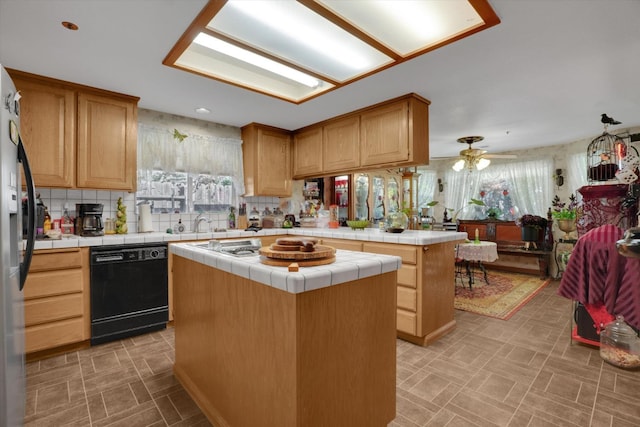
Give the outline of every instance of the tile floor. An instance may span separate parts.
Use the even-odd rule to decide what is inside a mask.
[[[423,348],[401,341],[397,345],[397,417],[389,427],[442,426],[452,427],[467,426],[593,426],[628,427],[640,425],[640,372],[625,371],[603,363],[596,349],[571,342],[569,338],[571,315],[571,302],[555,295],[559,283],[555,280],[508,321],[494,319],[456,311],[457,329],[431,346]],[[172,375],[173,349],[173,328],[164,331],[94,347],[27,364],[28,378],[26,426],[211,426]]]

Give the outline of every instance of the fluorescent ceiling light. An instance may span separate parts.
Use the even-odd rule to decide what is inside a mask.
[[[204,33],[200,33],[193,42],[200,45],[266,70],[298,82],[312,88],[319,86],[320,82],[316,79],[308,75],[262,56],[236,46],[208,35]]]
[[[338,88],[405,61],[493,26],[500,22],[487,0],[361,0],[355,1],[333,0],[210,0],[164,59],[164,64],[299,104],[333,89]]]

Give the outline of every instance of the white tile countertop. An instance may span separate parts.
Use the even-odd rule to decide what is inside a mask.
[[[45,239],[36,241],[35,250],[96,246],[185,241],[249,237],[257,237],[273,235],[296,235],[388,243],[415,245],[426,245],[450,241],[467,239],[467,232],[440,231],[406,230],[401,233],[388,233],[372,228],[367,228],[363,230],[353,230],[347,227],[341,227],[336,229],[320,228],[264,229],[259,232],[239,230],[231,230],[223,232],[187,233],[172,234],[160,232],[126,234],[122,235],[107,235],[99,237],[82,237],[74,235],[57,240]]]
[[[287,267],[270,266],[261,263],[259,255],[244,257],[234,257],[204,248],[192,243],[178,243],[170,246],[170,250],[174,254],[229,273],[291,293],[300,293],[398,270],[402,264],[402,260],[399,256],[382,255],[342,250],[336,250],[336,262],[329,264],[311,267],[301,267],[299,272],[289,272]]]

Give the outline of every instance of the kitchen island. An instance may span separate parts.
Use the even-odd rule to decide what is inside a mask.
[[[396,370],[396,277],[402,260],[397,256],[377,255],[337,250],[335,263],[288,272],[287,268],[262,265],[258,256],[238,258],[214,252],[194,244],[181,243],[172,245],[173,261],[175,348],[174,374],[215,426],[360,426],[364,427],[385,426],[395,418]]]

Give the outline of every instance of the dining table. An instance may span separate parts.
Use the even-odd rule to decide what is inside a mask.
[[[477,266],[483,273],[484,279],[487,284],[489,284],[486,269],[482,263],[493,262],[498,259],[497,245],[495,242],[485,241],[473,241],[466,243],[461,243],[456,246],[456,259],[465,263],[467,275],[469,280],[469,288],[471,289],[475,281],[474,278],[473,265]]]

